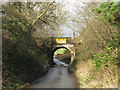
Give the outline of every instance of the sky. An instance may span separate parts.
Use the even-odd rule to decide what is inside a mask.
[[[101,2],[105,1],[104,2],[108,1],[112,1],[110,0],[55,0],[56,2],[60,2],[65,3],[65,5],[64,9],[68,11],[69,13],[70,11],[69,15],[70,13],[70,16],[75,16],[75,12],[74,11],[76,4],[78,4],[79,1],[79,5],[82,7],[84,5],[83,2],[88,2],[95,1],[93,2],[97,1]],[[70,28],[64,25],[62,25],[60,26],[63,34],[61,35],[64,37],[73,37],[73,30]],[[24,1],[35,2],[47,2],[45,1],[50,2],[54,1],[52,0],[0,0],[0,2],[4,2],[8,1],[17,2],[19,1],[24,2],[22,1],[26,2]],[[67,23],[71,26],[73,25],[69,22]],[[120,1],[120,0],[112,0],[113,1]],[[79,35],[77,34],[79,33],[75,32],[76,35]],[[74,29],[76,28],[74,27],[73,27]]]
[[[76,3],[76,0],[69,0],[69,2],[64,0],[62,0],[65,4],[65,5],[64,9],[70,13],[68,14],[72,17],[76,16],[76,14],[74,10],[75,10],[75,5],[79,2],[77,1]],[[78,35],[76,31],[75,33],[75,27],[73,25],[72,23],[68,21],[67,24],[71,26],[73,28],[74,28],[74,30],[70,29],[72,28],[70,28],[64,25],[62,26],[61,27],[63,35],[61,36],[66,37],[73,37],[73,31],[74,31],[75,35],[77,34]],[[82,5],[83,1],[84,0],[80,0],[79,3],[79,4],[82,8],[83,4]],[[70,19],[71,19],[71,18],[70,17]]]
[[[98,2],[102,2],[115,1],[120,1],[120,0],[56,0],[56,1],[65,3],[66,4],[64,8],[71,13],[69,13],[71,17],[72,16],[76,16],[75,14],[75,10],[74,12],[75,8],[75,7],[78,3],[80,7],[84,7],[83,1],[84,2],[93,2],[91,1]],[[73,30],[72,29],[68,27],[63,25],[64,26],[61,26],[62,31],[63,33],[63,37],[73,37]],[[67,23],[71,26],[73,26],[73,27],[74,29],[75,34],[76,36],[79,35],[77,32],[75,32],[75,30],[77,30],[75,26],[74,28],[74,25],[73,25],[69,22]]]
[[[65,5],[64,9],[68,11],[69,12],[71,12],[68,14],[73,15],[74,15],[74,11],[72,10],[76,7],[74,7],[74,3],[77,3],[79,1],[79,0],[55,0],[56,2],[65,3]],[[64,25],[59,26],[61,27],[62,32],[62,36],[65,37],[72,37],[73,36],[73,32],[72,29],[71,29]],[[16,2],[20,2],[18,1],[24,2],[22,1],[26,2],[24,1],[35,2],[43,2],[48,1],[49,2],[54,0],[0,0],[0,2],[9,2],[7,1]],[[84,0],[80,0],[80,3],[81,2],[85,1]],[[60,37],[61,37],[61,36],[60,35]],[[77,2],[76,2],[76,1],[77,1]]]
[[[66,37],[73,37],[73,33],[72,29],[71,29],[66,26],[61,26],[62,31],[63,35],[61,36]]]

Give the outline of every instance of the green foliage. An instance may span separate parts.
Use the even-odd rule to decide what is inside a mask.
[[[99,15],[97,19],[99,19],[106,23],[111,23],[111,25],[118,26],[120,25],[120,2],[103,2],[105,3],[101,3],[99,7],[95,8],[95,10],[98,14],[99,12]],[[93,60],[97,68],[99,68],[103,65],[108,63],[106,62],[110,62],[108,61],[115,63],[119,63],[119,61],[116,62],[115,59],[117,59],[117,51],[116,52],[115,49],[117,50],[119,48],[119,43],[120,45],[119,38],[120,40],[120,35],[112,35],[112,41],[111,41],[108,43],[107,43],[106,47],[103,51],[103,52],[98,53],[92,56],[91,58],[95,60]],[[116,53],[115,57],[112,57],[113,55],[112,51],[113,52]],[[114,32],[113,30],[112,33]],[[118,34],[117,32],[116,34]]]
[[[120,35],[115,35],[115,38],[107,45],[110,47],[115,48],[119,48],[120,44]]]
[[[78,69],[76,71],[78,79],[83,81],[80,81],[80,87],[84,88],[88,87],[89,88],[94,86],[95,88],[104,87],[116,87],[114,86],[115,84],[117,88],[118,83],[117,79],[118,79],[117,73],[118,73],[117,69],[119,69],[120,64],[119,55],[120,37],[119,33],[120,27],[120,2],[100,2],[100,4],[98,4],[98,6],[93,3],[87,3],[85,8],[83,9],[85,10],[79,10],[78,8],[78,16],[82,16],[80,12],[82,12],[82,13],[84,17],[80,18],[81,19],[78,18],[74,19],[78,24],[79,27],[83,27],[83,29],[78,31],[80,35],[76,40],[76,43],[80,41],[81,45],[76,44],[76,56],[80,61],[79,63],[77,62],[76,66],[72,65]],[[85,26],[84,28],[83,26],[83,22],[86,21]],[[90,61],[92,62],[88,65],[85,65]],[[90,10],[90,8],[94,8],[94,11]],[[85,62],[84,65],[82,65],[83,63],[81,62]],[[102,82],[98,82],[101,80],[102,78]],[[110,82],[106,83],[107,81],[111,81]]]
[[[93,60],[95,64],[97,70],[98,69],[102,66],[101,65],[106,61],[106,55],[105,55],[102,53],[96,53],[98,54],[94,55],[96,58],[97,56],[97,58]]]
[[[103,2],[105,3],[101,3],[99,7],[95,9],[97,12],[98,13],[100,13],[100,16],[97,18],[104,21],[104,22],[108,22],[115,25],[120,25],[120,2]]]
[[[56,50],[54,54],[54,55],[61,54],[65,54],[63,53],[67,50],[65,48],[61,48],[61,49]]]
[[[107,66],[107,67],[111,65],[112,64],[119,65],[120,62],[119,62],[117,54],[119,53],[116,51],[116,48],[118,48],[119,44],[118,42],[113,42],[115,41],[112,42],[108,44],[110,46],[106,46],[106,49],[105,47],[103,51],[93,55],[90,57],[92,58],[95,65],[95,68],[98,69],[102,68],[102,66]]]

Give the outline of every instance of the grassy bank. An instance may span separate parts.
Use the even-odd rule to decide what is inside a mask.
[[[120,14],[119,12],[120,4],[119,2],[105,2],[103,3],[102,3],[97,7],[93,9],[88,10],[89,13],[89,10],[92,14],[93,15],[92,18],[88,19],[89,20],[85,19],[89,23],[86,23],[86,27],[80,32],[80,36],[78,37],[76,37],[76,58],[72,65],[69,67],[71,71],[71,72],[75,73],[75,74],[78,79],[80,88],[118,88],[119,80],[119,75],[120,63],[119,59],[120,39],[119,31],[120,29],[119,24],[120,26],[120,21],[118,18]],[[93,8],[94,4],[88,4],[89,7]],[[79,42],[82,44],[77,44],[77,42]],[[87,7],[86,7],[87,9],[89,8]]]
[[[119,80],[119,69],[120,69],[119,67],[120,63],[118,57],[118,53],[116,52],[116,48],[113,48],[109,49],[108,47],[103,50],[104,51],[100,51],[97,53],[92,55],[88,55],[87,59],[82,59],[85,57],[80,57],[80,55],[77,56],[75,60],[69,67],[69,71],[73,73],[74,73],[77,78],[79,82],[79,83],[78,87],[81,88],[118,88]],[[85,51],[84,53],[86,53]]]

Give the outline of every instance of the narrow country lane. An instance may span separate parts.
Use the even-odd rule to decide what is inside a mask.
[[[32,85],[28,88],[75,88],[75,82],[76,84],[75,79],[72,75],[71,76],[68,72],[68,67],[66,67],[67,65],[62,62],[61,61],[62,66],[60,65],[60,61],[58,60],[53,61],[56,62],[57,66],[53,67],[55,68],[50,69],[46,76],[43,77],[38,80]]]

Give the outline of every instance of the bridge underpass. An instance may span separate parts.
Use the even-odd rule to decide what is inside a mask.
[[[49,56],[50,61],[48,62],[52,64],[50,65],[54,65],[55,63],[53,61],[53,56],[55,51],[61,48],[65,48],[71,52],[71,57],[70,64],[74,61],[75,55],[75,51],[74,38],[72,37],[51,37],[49,38],[52,42],[51,48],[48,50],[50,51]],[[38,40],[38,45],[39,43],[39,39],[41,38],[37,37],[34,39]],[[45,38],[44,37],[44,39],[45,39]],[[46,37],[46,39],[47,39],[47,38]]]
[[[41,78],[35,82],[32,86],[29,87],[31,88],[76,88],[76,84],[77,86],[76,81],[77,81],[73,75],[69,74],[68,69],[68,67],[63,67],[65,66],[57,65],[59,66],[54,66],[54,67],[50,69],[46,76],[45,76],[42,78]],[[57,43],[55,44],[54,44],[51,50],[52,50],[52,54],[51,52],[50,55],[52,58],[51,62],[52,61],[53,63],[53,58],[54,58],[53,56],[56,50],[61,49],[59,48],[64,48],[70,51],[71,59],[69,64],[70,64],[74,61],[75,55],[75,49],[74,44],[64,43]]]
[[[70,57],[71,55],[70,63],[68,64],[70,64],[74,61],[75,55],[75,49],[73,44],[63,44],[59,45],[55,45],[53,49],[53,58],[54,60],[54,55],[55,51],[60,49],[63,48],[64,48],[70,51]]]

